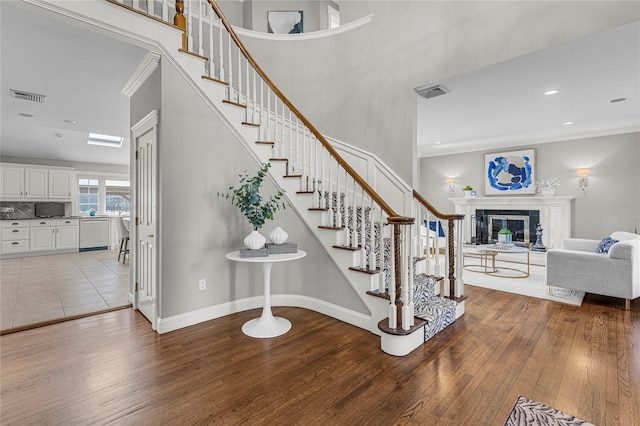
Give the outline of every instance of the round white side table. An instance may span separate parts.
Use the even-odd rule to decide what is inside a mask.
[[[230,252],[225,255],[227,259],[238,262],[254,263],[258,263],[262,266],[263,274],[264,296],[263,310],[261,316],[247,322],[243,325],[242,330],[246,335],[256,338],[269,338],[279,336],[288,332],[291,328],[291,323],[287,319],[273,316],[271,309],[270,292],[270,280],[271,270],[274,263],[294,260],[302,258],[307,255],[305,251],[299,250],[295,253],[273,254],[263,257],[244,258],[239,256],[239,251]]]

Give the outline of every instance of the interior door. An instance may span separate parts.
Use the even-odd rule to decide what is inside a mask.
[[[135,201],[135,232],[131,232],[134,237],[133,242],[135,242],[134,259],[135,294],[134,309],[138,309],[151,323],[154,330],[156,329],[156,320],[158,312],[158,269],[157,200],[157,175],[158,117],[157,112],[154,111],[132,128],[132,132],[136,150],[135,171],[134,177],[136,190]]]

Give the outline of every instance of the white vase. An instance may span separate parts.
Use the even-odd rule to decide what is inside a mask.
[[[244,243],[249,249],[256,250],[263,248],[267,239],[256,230],[254,230],[244,239]]]
[[[270,241],[274,244],[282,244],[286,242],[288,237],[288,234],[280,227],[276,227],[270,232],[269,237]]]
[[[553,189],[542,189],[542,191],[541,191],[543,196],[546,197],[554,196],[555,192],[555,190]]]

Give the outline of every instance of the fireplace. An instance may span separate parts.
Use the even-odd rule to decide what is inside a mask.
[[[455,213],[464,215],[464,222],[462,228],[463,243],[470,244],[479,244],[483,241],[489,241],[492,237],[489,233],[489,223],[485,221],[486,211],[497,211],[497,213],[490,213],[500,218],[505,218],[500,212],[507,212],[507,216],[529,216],[528,230],[529,234],[529,245],[536,242],[537,238],[536,232],[537,224],[540,223],[543,230],[542,243],[548,249],[560,247],[563,239],[571,237],[573,201],[576,197],[568,196],[540,197],[536,196],[503,196],[479,197],[462,197],[449,199],[455,206]],[[531,211],[538,212],[537,217],[530,215]],[[478,213],[482,213],[482,218],[478,218]],[[522,239],[525,240],[524,229]],[[526,245],[523,241],[518,244]],[[511,226],[507,221],[507,227]]]
[[[530,244],[535,242],[536,227],[540,219],[540,214],[539,210],[510,210],[502,209],[498,210],[482,209],[475,210],[475,236],[472,231],[471,240],[472,244],[488,244],[497,242],[498,238],[498,231],[505,228],[512,232],[512,240],[514,244],[528,247]]]

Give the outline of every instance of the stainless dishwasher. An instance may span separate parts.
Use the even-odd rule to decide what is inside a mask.
[[[79,247],[80,251],[99,250],[104,250],[108,249],[109,243],[109,218],[104,217],[102,218],[84,218],[80,219],[80,245]]]

